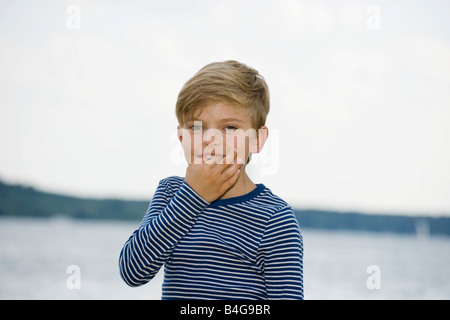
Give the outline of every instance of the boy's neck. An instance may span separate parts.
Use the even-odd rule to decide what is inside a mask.
[[[242,166],[240,170],[241,170],[240,176],[239,177],[235,184],[226,192],[218,199],[224,199],[236,197],[241,196],[247,194],[256,188],[256,186],[248,176],[245,171],[245,166]]]

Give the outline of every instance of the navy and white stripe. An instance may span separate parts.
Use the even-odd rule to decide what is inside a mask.
[[[291,207],[262,184],[258,184],[254,190],[243,196],[219,200],[209,203],[202,198],[180,177],[171,177],[161,180],[140,226],[126,242],[120,254],[119,264],[121,277],[129,286],[139,286],[151,280],[163,265],[165,265],[164,281],[162,291],[162,299],[303,299],[303,241],[298,224]]]

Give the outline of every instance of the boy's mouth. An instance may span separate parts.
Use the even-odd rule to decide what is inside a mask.
[[[214,157],[224,158],[223,157],[223,155],[215,154],[205,154],[203,157],[209,159],[213,158]],[[203,156],[199,156],[201,157]]]
[[[197,158],[203,158],[207,160],[209,160],[213,158],[221,158],[225,157],[221,154],[217,154],[213,152],[212,153],[201,155],[203,154],[197,155]]]

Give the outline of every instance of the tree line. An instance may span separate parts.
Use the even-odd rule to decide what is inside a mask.
[[[64,216],[77,219],[96,219],[129,220],[141,221],[148,207],[150,201],[143,201],[116,199],[90,199],[50,193],[40,191],[28,186],[6,184],[0,181],[0,216],[24,216],[41,217]],[[441,217],[392,215],[370,214],[355,212],[342,212],[326,210],[308,209],[302,209],[294,208],[294,212],[301,227],[331,230],[346,230],[401,233],[411,233],[424,232],[433,235],[450,235],[450,216]]]

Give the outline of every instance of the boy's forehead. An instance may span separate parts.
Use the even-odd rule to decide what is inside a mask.
[[[234,120],[240,122],[245,122],[250,121],[249,113],[246,108],[238,105],[234,105],[221,102],[213,103],[198,107],[191,114],[186,117],[186,121],[227,121]]]

